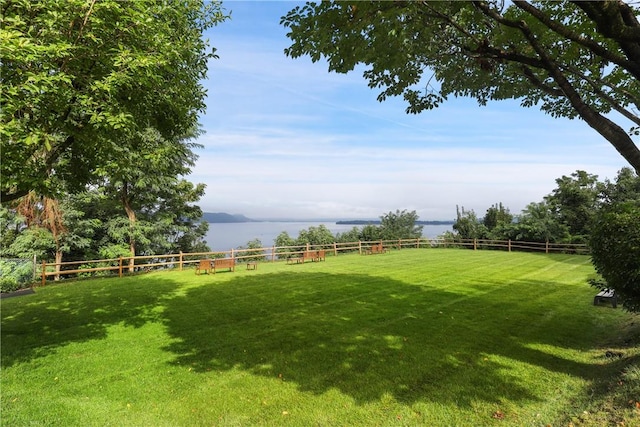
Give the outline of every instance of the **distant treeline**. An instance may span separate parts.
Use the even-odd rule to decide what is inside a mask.
[[[341,220],[336,222],[336,224],[343,225],[380,225],[382,220]],[[414,222],[417,225],[453,225],[456,221],[423,221],[419,220]]]
[[[212,223],[235,223],[254,222],[258,222],[245,216],[240,214],[218,213],[204,212],[202,218],[205,222]]]

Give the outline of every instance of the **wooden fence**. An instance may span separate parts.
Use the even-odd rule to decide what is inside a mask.
[[[352,253],[367,254],[371,246],[381,244],[387,249],[398,250],[412,248],[467,248],[475,250],[483,250],[532,251],[550,253],[589,254],[588,246],[584,244],[566,244],[494,240],[472,239],[440,239],[414,238],[408,239],[351,242],[320,245],[304,245],[246,249],[233,249],[226,251],[153,255],[53,263],[42,262],[40,272],[42,286],[46,284],[47,278],[54,277],[58,281],[62,276],[85,277],[100,274],[108,274],[122,276],[127,273],[146,271],[153,269],[177,269],[182,270],[192,264],[198,263],[200,259],[229,257],[236,259],[236,262],[255,261],[274,262],[297,256],[306,251],[324,249],[328,255],[338,256],[339,253]]]

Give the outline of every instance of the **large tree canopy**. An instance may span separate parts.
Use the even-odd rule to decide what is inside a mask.
[[[450,96],[470,96],[483,105],[489,100],[520,99],[523,106],[537,106],[555,117],[581,118],[607,140],[640,173],[640,150],[634,140],[640,126],[640,27],[638,6],[615,0],[591,2],[537,2],[496,0],[467,2],[417,1],[373,2],[331,2],[311,3],[292,9],[281,21],[288,29],[292,44],[284,53],[292,57],[309,55],[314,62],[326,57],[330,71],[347,73],[361,63],[368,67],[364,73],[370,87],[380,89],[379,101],[391,96],[403,96],[408,103],[407,111],[413,114],[436,107]],[[620,114],[622,124],[612,121],[612,110]]]
[[[214,55],[202,35],[207,28],[225,19],[220,3],[201,0],[168,1],[74,0],[57,1],[3,0],[1,4],[0,55],[0,78],[1,92],[0,135],[2,139],[1,198],[3,202],[18,198],[32,191],[45,195],[54,195],[64,190],[81,189],[100,167],[118,160],[118,145],[136,140],[137,135],[147,128],[155,128],[166,141],[178,141],[197,126],[198,115],[204,108],[205,91],[200,81],[206,76],[208,59]]]

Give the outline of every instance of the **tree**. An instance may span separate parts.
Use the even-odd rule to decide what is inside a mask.
[[[332,233],[323,223],[318,226],[310,226],[307,230],[303,229],[299,231],[298,237],[296,240],[296,245],[325,245],[332,244],[336,241],[336,237]]]
[[[640,24],[638,20],[639,6],[621,1],[507,2],[491,0],[487,1],[457,2],[426,1],[414,2],[319,2],[296,7],[280,20],[293,43],[284,52],[294,58],[308,54],[314,62],[326,57],[330,71],[347,73],[361,63],[368,67],[363,73],[370,87],[380,89],[379,101],[391,96],[402,96],[408,104],[407,113],[417,113],[437,107],[450,96],[465,96],[475,98],[481,106],[491,100],[520,99],[523,107],[539,106],[541,110],[555,117],[581,118],[605,139],[640,173],[640,150],[632,138],[640,133]],[[608,112],[618,112],[621,124],[615,123]]]
[[[368,242],[376,241],[382,239],[382,231],[381,227],[373,224],[367,224],[363,226],[363,227],[360,233],[360,238],[357,240]]]
[[[559,217],[553,213],[546,201],[529,203],[523,210],[516,221],[508,228],[509,238],[513,240],[532,242],[560,242],[569,239],[569,231],[567,226],[559,221]]]
[[[594,281],[593,284],[600,288],[614,288],[624,307],[632,312],[640,312],[640,176],[634,175],[630,169],[626,168],[618,172],[615,183],[607,182],[604,191],[605,197],[602,205],[595,218],[589,241],[592,254],[592,261],[597,271],[605,281]]]
[[[356,225],[349,230],[341,233],[337,233],[335,238],[336,242],[341,243],[349,243],[356,242],[361,240],[361,231]]]
[[[636,201],[640,203],[640,178],[629,168],[623,168],[618,173],[613,183],[607,179],[602,187],[602,197],[604,205],[609,205],[626,201]]]
[[[8,245],[4,246],[0,252],[3,256],[31,257],[35,256],[42,259],[55,258],[57,273],[61,270],[60,264],[63,260],[63,255],[89,246],[93,236],[93,231],[99,221],[84,219],[84,214],[74,209],[65,202],[36,195],[33,191],[17,201],[14,211],[14,222],[20,217],[20,226],[12,231],[12,240]],[[57,274],[56,281],[60,278]]]
[[[423,226],[415,225],[419,218],[415,210],[409,212],[406,210],[396,210],[396,212],[389,212],[379,218],[381,219],[380,230],[381,238],[385,240],[391,240],[417,238],[422,237],[422,232]]]
[[[192,0],[174,2],[102,0],[77,0],[37,2],[15,0],[2,2],[0,41],[0,104],[0,134],[2,141],[0,200],[6,202],[17,199],[33,190],[38,194],[51,197],[70,191],[81,191],[97,169],[106,164],[120,161],[117,148],[134,142],[137,135],[148,128],[154,128],[166,141],[175,142],[197,126],[198,114],[204,110],[205,90],[200,82],[206,75],[208,58],[215,57],[202,35],[207,28],[226,19],[219,2]]]
[[[600,202],[600,196],[602,189],[602,185],[598,180],[597,175],[588,174],[587,172],[579,170],[568,176],[563,176],[556,180],[557,187],[549,195],[545,197],[545,200],[554,213],[559,217],[559,221],[567,226],[571,235],[578,240],[582,240],[589,235],[591,224]]]
[[[266,260],[266,254],[262,251],[258,251],[258,249],[262,249],[263,245],[260,239],[256,238],[254,240],[248,241],[246,245],[238,247],[238,252],[234,253],[236,257],[243,257],[243,261],[262,261]]]
[[[296,244],[295,240],[290,236],[288,232],[282,231],[276,238],[274,242],[275,246],[277,247],[276,252],[279,254],[288,252],[292,249],[289,248]],[[291,255],[287,255],[288,259]]]
[[[197,157],[190,149],[197,144],[187,143],[182,135],[177,141],[170,141],[164,138],[154,128],[148,128],[138,134],[133,142],[123,144],[116,149],[118,161],[109,162],[96,170],[102,179],[98,182],[108,197],[120,201],[128,220],[128,227],[125,228],[131,256],[136,256],[136,242],[146,242],[148,247],[150,231],[162,226],[171,227],[174,220],[180,218],[181,211],[185,216],[184,207],[187,203],[198,201],[204,192],[204,184],[200,184],[197,188],[178,177],[189,174]],[[147,219],[146,223],[139,220],[140,213]],[[163,241],[157,241],[155,246],[162,246]],[[133,268],[134,259],[130,259],[130,268]],[[164,247],[169,249],[166,239]],[[169,202],[178,198],[179,202]],[[193,220],[193,215],[186,215]]]
[[[474,211],[473,210],[467,211],[463,206],[460,210],[456,205],[456,211],[457,217],[452,227],[457,234],[458,237],[464,239],[471,239],[484,238],[487,233],[487,229],[478,219]]]
[[[42,197],[19,198],[19,203],[7,204],[0,209],[0,229],[3,233],[0,255],[5,256],[30,258],[35,255],[41,259],[61,261],[75,261],[93,259],[110,259],[130,256],[129,241],[129,222],[123,211],[120,201],[105,193],[104,188],[94,188],[85,192],[67,195],[60,200],[52,201]],[[205,186],[196,186],[182,179],[178,184],[169,185],[163,192],[156,192],[157,197],[141,208],[139,227],[144,238],[137,241],[137,250],[145,255],[185,252],[206,252],[210,250],[203,241],[209,225],[201,221],[202,213],[200,208],[191,204],[200,198]]]
[[[499,204],[493,205],[487,209],[486,213],[482,221],[483,224],[487,229],[490,233],[499,227],[502,228],[511,224],[513,220],[513,216],[510,212],[508,208],[505,208],[501,202]]]

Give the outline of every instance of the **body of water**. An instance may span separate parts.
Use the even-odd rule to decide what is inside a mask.
[[[241,246],[246,246],[248,242],[255,239],[259,239],[262,243],[263,247],[271,247],[279,234],[285,231],[294,239],[298,238],[299,231],[311,227],[317,227],[323,225],[330,230],[332,234],[343,233],[352,229],[355,225],[337,224],[333,222],[274,222],[265,221],[261,222],[231,223],[209,223],[209,230],[205,238],[208,245],[213,251],[227,251],[231,249],[235,249]],[[423,236],[429,238],[435,238],[447,231],[452,231],[452,225],[425,225],[423,228]]]

